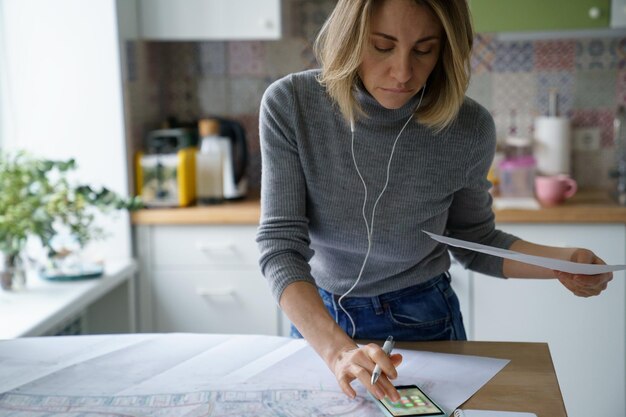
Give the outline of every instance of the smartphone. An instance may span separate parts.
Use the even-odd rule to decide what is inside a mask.
[[[426,416],[447,417],[442,409],[423,392],[420,388],[415,385],[404,385],[396,387],[401,397],[399,402],[393,402],[387,396],[382,400],[375,399],[378,405],[387,417],[395,417],[399,416],[408,417]]]

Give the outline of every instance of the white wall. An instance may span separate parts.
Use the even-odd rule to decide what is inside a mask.
[[[4,118],[9,117],[12,130],[3,140],[3,147],[27,149],[39,156],[58,159],[76,158],[79,168],[79,181],[98,186],[104,185],[124,195],[128,194],[126,150],[116,0],[0,0],[0,29],[5,47],[8,103],[11,111],[3,111]],[[131,253],[129,220],[127,213],[119,213],[116,219],[107,219],[101,223],[112,236],[108,241],[92,246],[89,253],[107,258],[129,257]]]

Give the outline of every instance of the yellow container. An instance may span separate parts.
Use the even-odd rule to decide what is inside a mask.
[[[181,149],[174,153],[162,154],[146,154],[142,152],[138,152],[135,158],[136,180],[136,188],[144,203],[148,207],[182,207],[191,205],[195,202],[196,196],[195,155],[198,148],[194,146]]]

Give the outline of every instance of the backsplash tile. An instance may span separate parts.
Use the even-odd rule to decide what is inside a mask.
[[[572,110],[574,103],[573,103],[575,88],[575,75],[570,71],[558,70],[560,71],[542,71],[537,71],[537,81],[535,95],[536,99],[535,104],[538,114],[545,115],[549,114],[549,98],[551,89],[555,89],[558,93],[558,114],[567,116]]]
[[[495,41],[495,57],[493,67],[494,72],[513,72],[517,73],[522,72],[529,72],[533,70],[534,64],[534,50],[532,42],[505,42]]]
[[[589,109],[611,107],[615,107],[617,73],[615,69],[596,69],[592,70],[577,71],[575,83],[576,87],[574,94],[574,108]]]
[[[495,47],[496,45],[492,36],[488,36],[477,34],[474,39],[473,52],[471,59],[472,73],[474,75],[478,75],[491,72],[493,70],[496,53]]]
[[[534,46],[535,58],[534,62],[535,66],[535,70],[547,70],[572,71],[575,65],[576,49],[576,42],[572,40],[548,40],[546,41],[536,41]]]
[[[199,42],[194,45],[196,49],[195,50],[198,73],[200,76],[223,75],[227,73],[226,42],[215,41],[210,42]]]
[[[529,72],[504,72],[492,74],[493,84],[493,109],[498,109],[496,125],[501,136],[507,136],[507,135],[528,137],[531,133],[532,119],[536,116],[535,107],[535,97],[537,80],[535,75]]]
[[[231,94],[230,89],[231,81],[226,77],[210,76],[201,78],[199,81],[197,94],[198,94],[200,108],[199,113],[206,115],[210,114],[219,115],[226,115],[231,114]]]
[[[126,45],[126,113],[130,126],[128,130],[133,137],[132,150],[139,150],[146,132],[159,127],[164,119],[173,116],[184,123],[209,115],[229,117],[242,122],[246,129],[250,150],[250,188],[257,191],[260,186],[261,164],[258,139],[258,111],[262,94],[270,83],[292,72],[318,67],[311,47],[316,35],[336,2],[332,0],[290,0],[293,6],[290,10],[289,35],[278,41],[137,42]],[[601,134],[601,148],[595,151],[575,152],[573,156],[573,174],[582,186],[611,187],[608,171],[613,164],[613,143],[612,122],[616,106],[626,104],[626,38],[589,38],[512,41],[502,40],[492,35],[476,34],[471,62],[472,78],[467,94],[487,108],[493,114],[499,142],[510,135],[532,136],[535,117],[547,114],[549,89],[557,89],[560,114],[570,117],[573,127],[599,127]]]
[[[582,39],[577,42],[576,47],[576,68],[580,70],[607,69],[616,68],[618,63],[616,51],[619,40],[615,39]]]
[[[228,73],[232,76],[248,75],[257,76],[262,76],[266,74],[265,65],[265,43],[260,41],[236,41],[228,42],[227,50],[228,54]]]

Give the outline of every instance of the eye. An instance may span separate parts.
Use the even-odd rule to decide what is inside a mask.
[[[418,50],[414,50],[414,53],[417,55],[427,55],[431,53],[432,51],[432,49],[431,49],[424,51]]]
[[[392,50],[394,48],[390,47],[387,48],[381,47],[374,45],[374,49],[379,52],[388,52]]]

